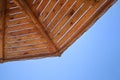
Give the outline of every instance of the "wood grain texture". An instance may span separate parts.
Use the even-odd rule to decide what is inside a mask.
[[[35,24],[39,34],[39,31],[47,40],[49,43],[48,42],[49,46],[51,46],[52,49],[53,47],[53,52],[58,50],[57,49],[57,48],[54,44],[51,39],[47,34],[44,29],[43,24],[39,21],[38,20],[38,19],[34,14],[30,8],[28,6],[24,0],[14,0],[14,2],[24,10],[25,10],[25,11],[30,17],[34,24]]]
[[[86,31],[107,11],[111,5],[112,6],[115,2],[117,0],[0,0],[0,62],[5,61],[19,60],[23,59],[40,58],[50,57],[57,56],[61,56],[62,53],[71,45]],[[7,1],[6,2],[6,3],[3,2]],[[4,58],[4,59],[1,58],[5,57]],[[5,4],[4,6],[2,5]]]
[[[72,38],[71,36],[71,40],[70,38],[68,43],[66,42],[67,43],[63,46],[62,47],[60,51],[61,55],[64,51],[65,50],[77,39],[81,36],[82,36],[82,34],[88,30],[102,15],[107,11],[105,10],[108,10],[111,6],[112,5],[117,1],[115,0],[110,0],[112,1],[105,0],[107,1],[103,0],[101,0],[96,4],[95,4],[93,8],[81,19],[81,22],[80,22],[76,25],[76,29],[75,27],[73,31],[77,30],[77,32],[73,35],[75,35],[74,37],[71,33]]]
[[[12,58],[16,58],[16,57],[18,58],[22,56],[28,56],[28,57],[32,55],[38,54],[44,54],[42,53],[46,54],[51,53],[49,52],[53,50],[53,48],[49,46],[49,44],[47,40],[41,33],[42,32],[37,32],[39,31],[35,28],[36,26],[33,22],[29,16],[29,15],[26,14],[25,11],[21,10],[21,8],[16,6],[14,2],[11,3],[10,0],[8,0],[7,4],[9,4],[6,9],[7,9],[6,17],[5,21],[6,20],[5,39],[5,59]],[[33,51],[38,51],[39,49],[39,52],[37,52],[34,54]],[[15,5],[11,7],[10,5]],[[17,8],[17,12],[16,10]]]

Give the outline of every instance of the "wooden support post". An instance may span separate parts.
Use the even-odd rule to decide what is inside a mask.
[[[53,48],[54,53],[56,50],[57,52],[57,48],[54,44],[52,40],[49,36],[48,34],[47,36],[47,33],[44,28],[44,26],[38,19],[33,12],[29,7],[27,3],[26,4],[25,0],[13,0],[15,3],[16,4],[24,11],[25,11],[25,14],[26,12],[36,26],[37,29],[39,33],[40,33],[46,38],[49,43],[50,47]]]
[[[4,28],[5,24],[5,2],[7,1],[3,0],[0,0],[0,62],[4,61],[3,60],[4,54],[4,30],[5,26]]]

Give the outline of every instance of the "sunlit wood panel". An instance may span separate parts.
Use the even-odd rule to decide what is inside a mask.
[[[113,4],[117,0],[0,0],[0,45],[0,60],[4,61],[19,60],[23,59],[40,58],[56,56],[59,56],[75,41],[97,21],[104,13]],[[3,5],[3,4],[4,2],[7,2]]]

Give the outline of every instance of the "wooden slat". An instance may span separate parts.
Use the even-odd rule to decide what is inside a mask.
[[[42,43],[46,43],[47,42],[44,38],[40,37],[42,38],[35,38],[34,40],[34,38],[30,40],[21,41],[12,43],[5,44],[7,45],[5,46],[6,48],[9,47],[20,46],[32,44]]]
[[[6,20],[8,20],[15,19],[27,16],[25,13],[21,12],[20,13],[11,15],[12,14],[7,14]]]
[[[49,23],[50,23],[53,17],[61,11],[59,10],[62,10],[64,6],[68,3],[68,0],[61,0],[56,6],[53,10],[49,16],[44,22],[44,24],[46,27],[47,28]],[[40,18],[40,20],[41,20],[41,19]]]
[[[39,43],[35,44],[31,44],[19,46],[6,48],[5,50],[7,51],[4,51],[8,54],[10,54],[11,52],[11,54],[15,52],[19,52],[23,51],[30,50],[38,48],[43,48],[47,46],[49,46],[45,43]]]
[[[40,17],[42,21],[43,19],[43,22],[46,16],[47,18],[47,14],[48,16],[50,12],[51,14],[51,11],[54,6],[55,5],[60,1],[58,0],[53,0],[48,4],[50,5],[46,6],[45,10],[43,12]],[[42,7],[41,5],[40,7]]]
[[[9,33],[5,34],[9,37],[22,35],[27,34],[28,34],[36,32],[36,29],[32,29],[34,28],[26,30],[25,30],[14,32]]]
[[[0,0],[0,62],[2,57],[3,59],[4,55],[4,34],[5,22],[4,24],[5,18],[5,0]]]
[[[6,24],[8,26],[10,26],[23,23],[26,22],[31,22],[30,17],[29,19],[26,15],[24,18],[23,16],[23,19],[16,20],[12,21],[7,21]]]
[[[37,0],[33,3],[34,2],[30,3],[29,0],[26,0],[27,2],[31,7],[32,8],[35,10],[38,10],[39,9],[39,5],[40,7],[41,5],[43,1],[44,0]]]
[[[44,0],[43,1],[40,6],[39,8],[38,6],[39,15],[41,16],[46,8],[49,4],[51,1],[51,0],[46,1]]]
[[[7,0],[7,3],[6,8],[8,9],[12,7],[16,7],[17,5],[13,3],[10,3],[10,0]],[[11,0],[11,1],[12,1],[13,0]]]
[[[39,15],[40,13],[39,9],[40,10],[39,8],[42,6],[44,5],[42,5],[44,0],[33,0],[32,2],[28,0],[25,1],[27,2],[29,6],[38,18]],[[46,2],[47,2],[47,1],[46,0]]]
[[[18,30],[18,31],[24,29],[30,28],[34,28],[34,25],[32,23],[26,22],[27,23],[19,26],[9,27],[7,27],[6,32],[8,32]]]
[[[23,11],[19,9],[14,9],[10,10],[6,10],[6,14],[10,14],[18,12],[19,12]]]
[[[37,18],[28,6],[24,0],[14,0],[14,1],[19,7],[20,5],[22,10],[23,8],[25,11],[30,17],[34,24],[35,24],[38,31],[39,33],[40,31],[45,38],[46,38],[49,43],[49,47],[50,45],[53,49],[53,51],[57,51],[57,48],[56,47],[50,38],[45,31],[43,27],[43,24],[39,22]]]
[[[32,56],[39,54],[39,55],[43,54],[47,54],[45,55],[49,54],[49,49],[45,48],[41,49],[31,50],[28,51],[18,52],[6,54],[6,59],[9,58],[13,58],[13,59],[17,57],[18,58],[26,56],[28,57],[34,55]]]
[[[13,38],[9,37],[6,37],[6,42],[15,42],[19,41],[24,40],[35,38],[41,37],[42,35],[41,36],[36,33],[32,33],[29,35],[30,34],[21,36],[11,37]]]

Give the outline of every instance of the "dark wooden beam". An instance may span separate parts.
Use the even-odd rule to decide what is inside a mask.
[[[0,62],[4,61],[3,60],[4,54],[4,38],[5,26],[4,28],[5,24],[5,4],[6,0],[0,0]]]

